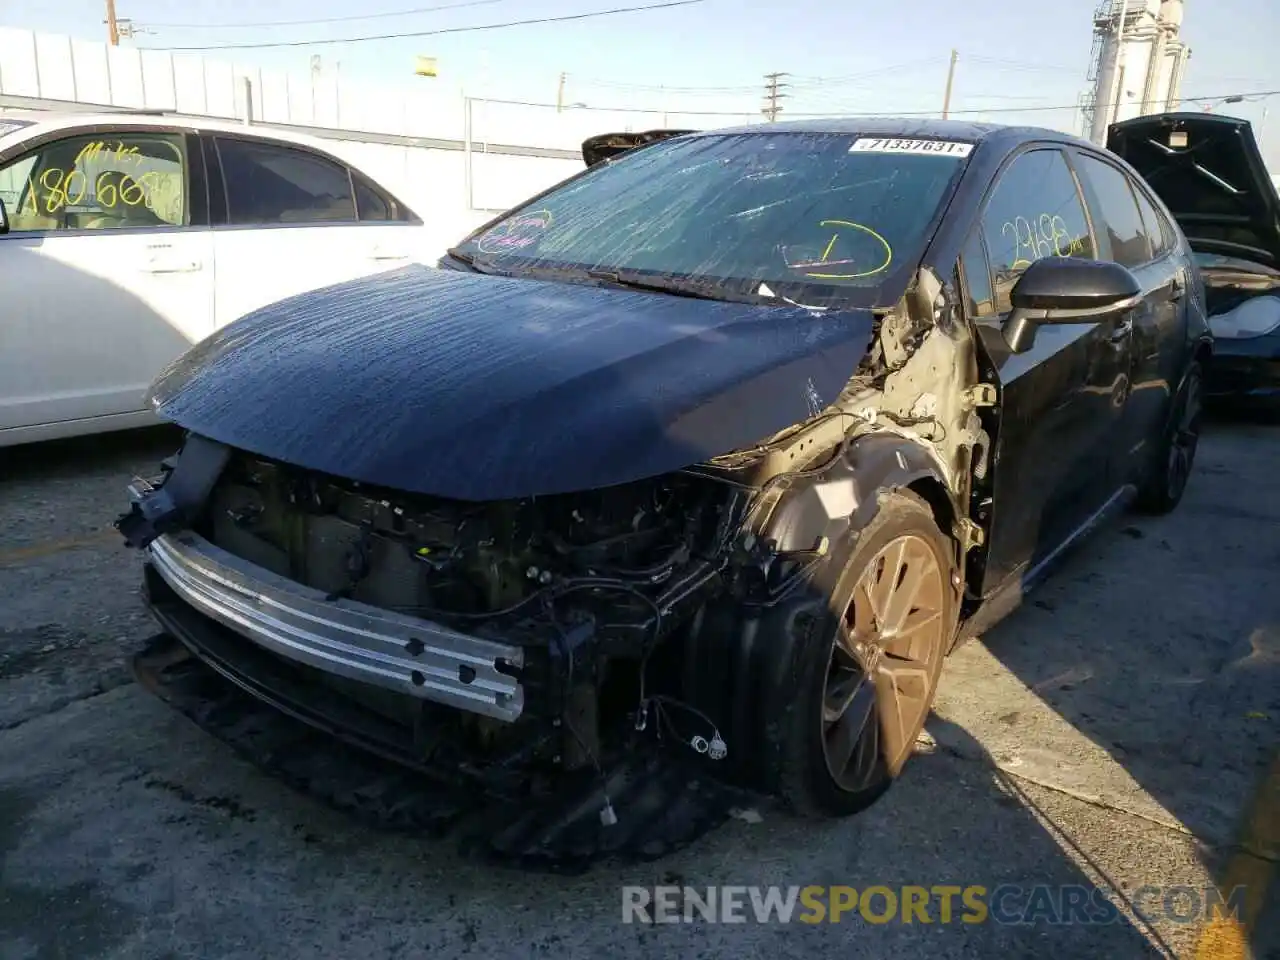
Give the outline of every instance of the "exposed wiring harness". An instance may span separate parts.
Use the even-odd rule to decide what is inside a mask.
[[[636,716],[636,731],[643,731],[647,728],[649,707],[652,703],[659,726],[659,737],[663,728],[678,742],[686,742],[695,753],[707,755],[711,760],[723,760],[727,755],[728,747],[716,725],[706,713],[685,702],[666,695],[655,694],[642,701]],[[709,727],[710,738],[697,733],[689,739],[680,734],[664,707],[675,707],[683,710],[702,720]]]

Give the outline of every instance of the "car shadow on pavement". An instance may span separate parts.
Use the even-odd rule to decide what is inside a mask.
[[[42,954],[114,957],[251,956],[377,957],[473,954],[492,957],[595,956],[808,957],[838,952],[845,957],[1136,957],[1164,955],[1157,932],[1124,912],[1124,895],[1074,851],[1060,824],[1074,816],[1051,791],[1039,793],[1000,773],[977,741],[940,719],[931,725],[944,747],[915,761],[887,796],[859,817],[841,821],[805,821],[765,804],[741,811],[719,830],[655,863],[602,863],[581,877],[536,875],[463,857],[453,843],[367,829],[270,779],[134,685],[11,730],[0,738],[0,804],[8,802],[0,890],[0,946]],[[675,922],[625,922],[624,905],[638,890],[675,899]],[[771,884],[795,904],[789,923],[755,914],[751,896],[766,897]],[[737,914],[714,907],[709,921],[690,898],[726,897],[739,887]],[[1101,886],[1121,909],[1106,912],[1085,899]],[[923,913],[904,910],[908,888],[925,891]],[[809,887],[806,901],[788,890]],[[833,918],[832,902],[846,906]]]
[[[1280,738],[1280,599],[1274,573],[1280,563],[1280,490],[1273,480],[1280,465],[1280,433],[1262,426],[1219,421],[1202,441],[1194,475],[1179,510],[1161,518],[1125,517],[1082,545],[1009,619],[954,655],[945,673],[938,709],[983,743],[1001,769],[1027,782],[1037,782],[1110,811],[1115,822],[1131,819],[1157,824],[1188,839],[1208,871],[1220,877],[1224,861],[1238,843],[1252,797]],[[1144,882],[1169,885],[1156,866]]]

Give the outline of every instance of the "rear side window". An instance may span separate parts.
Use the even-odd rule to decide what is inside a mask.
[[[1092,189],[1093,195],[1091,205],[1099,235],[1100,255],[1128,267],[1140,266],[1153,258],[1151,247],[1128,176],[1117,167],[1088,155],[1080,155],[1078,161],[1081,173]]]
[[[404,222],[413,219],[411,212],[393,197],[374,184],[365,176],[353,169],[350,173],[354,187],[358,217],[361,222]]]
[[[993,297],[996,312],[1003,313],[1010,309],[1009,295],[1016,281],[1032,262],[1047,257],[1094,257],[1093,244],[1085,211],[1075,179],[1060,150],[1044,149],[1020,155],[1001,173],[989,198],[980,225],[990,259],[994,288]]]
[[[298,148],[234,139],[216,138],[217,151],[221,159],[230,223],[235,225],[352,222],[356,220],[356,205],[350,177],[345,166]]]
[[[1172,232],[1165,217],[1160,213],[1143,190],[1135,186],[1134,190],[1147,236],[1151,244],[1152,258],[1160,258],[1170,249]]]

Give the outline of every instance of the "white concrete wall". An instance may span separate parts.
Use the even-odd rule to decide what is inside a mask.
[[[168,111],[194,116],[244,120],[247,111],[254,124],[299,128],[328,140],[332,151],[368,172],[402,197],[436,230],[446,246],[491,216],[583,169],[579,151],[582,140],[595,133],[668,127],[697,128],[708,126],[707,118],[670,113],[581,110],[470,100],[470,123],[464,92],[433,79],[414,78],[401,85],[374,85],[308,71],[287,73],[203,57],[144,50],[0,26],[0,105],[71,109],[142,109]],[[759,121],[759,117],[744,113],[743,118],[715,118],[716,126]],[[464,149],[469,132],[473,150]]]

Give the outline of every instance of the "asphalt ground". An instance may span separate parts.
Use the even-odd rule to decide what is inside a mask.
[[[533,875],[472,862],[444,843],[370,831],[268,777],[134,684],[126,662],[156,630],[136,597],[140,557],[123,549],[109,524],[125,504],[124,484],[174,449],[175,435],[160,430],[0,451],[0,960],[76,957],[599,957],[913,957],[1280,957],[1280,883],[1273,883],[1280,841],[1280,428],[1219,422],[1206,435],[1186,502],[1166,519],[1124,518],[1092,539],[1010,619],[951,658],[929,729],[934,739],[884,799],[861,816],[837,824],[800,821],[768,805],[750,809],[692,847],[654,864],[601,866],[580,878]],[[790,923],[757,921],[746,893],[745,922],[710,922],[691,906],[693,922],[623,923],[624,897],[666,898],[654,888],[817,887],[805,895],[847,908],[836,922],[800,905]],[[1205,904],[1236,889],[1237,920],[1205,921]],[[1118,906],[1109,914],[1068,909],[1079,890]],[[963,890],[984,887],[985,917],[962,907]],[[948,919],[937,887],[960,887]],[[913,895],[928,897],[922,912],[901,909]]]

